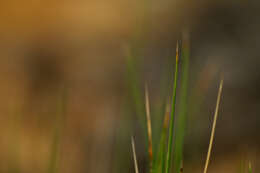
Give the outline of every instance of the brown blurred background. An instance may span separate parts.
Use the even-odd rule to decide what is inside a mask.
[[[175,45],[183,30],[188,28],[190,35],[191,52],[190,73],[190,94],[200,101],[189,119],[185,148],[185,167],[186,171],[200,172],[205,159],[220,74],[224,76],[224,90],[210,168],[209,172],[237,172],[243,161],[252,160],[254,173],[259,169],[259,142],[260,71],[259,47],[260,39],[260,3],[256,1],[210,1],[202,0],[196,1],[164,0],[160,1],[132,0],[100,0],[90,1],[55,0],[49,1],[11,0],[0,2],[0,116],[0,172],[19,172],[24,173],[47,172],[55,166],[59,172],[92,173],[133,172],[130,142],[130,133],[140,133],[136,124],[135,116],[131,115],[131,94],[128,89],[127,66],[125,47],[130,47],[136,50],[136,54],[137,74],[141,81],[140,86],[142,90],[145,83],[149,86],[152,110],[158,108],[162,100],[162,90],[169,92],[173,75]],[[137,149],[142,170],[147,169],[142,136],[138,135]],[[151,113],[155,117],[158,113]]]

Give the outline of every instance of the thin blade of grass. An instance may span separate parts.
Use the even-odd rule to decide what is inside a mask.
[[[173,141],[173,131],[175,115],[176,103],[176,97],[178,74],[179,55],[178,47],[178,43],[177,41],[176,52],[176,58],[175,71],[174,80],[173,89],[172,106],[170,121],[169,129],[168,140],[167,154],[166,159],[165,173],[169,173],[170,171],[172,160]]]
[[[156,157],[154,161],[153,168],[152,172],[155,173],[164,172],[165,170],[165,159],[166,151],[165,153],[166,148],[167,138],[167,133],[169,121],[169,113],[170,105],[167,104],[165,113],[164,118],[163,125],[161,133],[159,146],[158,151],[156,155]]]
[[[170,111],[170,106],[167,106],[166,108],[166,112],[164,122],[162,135],[162,139],[160,140],[162,140],[161,145],[162,145],[161,154],[162,161],[161,162],[161,171],[164,172],[165,170],[165,166],[167,166],[163,163],[165,163],[166,154],[165,149],[166,149],[167,135],[167,130],[169,127],[169,121],[170,115],[169,117]]]
[[[146,83],[145,88],[145,100],[146,114],[147,124],[148,140],[148,150],[150,162],[150,167],[152,170],[153,154],[153,148],[152,144],[153,146],[152,139],[152,133],[151,120],[150,109],[149,96],[148,87]]]
[[[138,164],[137,159],[135,145],[134,138],[132,135],[131,140],[132,148],[134,163],[135,169],[135,173],[139,173]]]
[[[223,80],[221,80],[219,88],[217,100],[216,107],[214,115],[213,125],[212,128],[210,140],[208,150],[207,156],[204,169],[203,173],[207,173],[207,171],[209,163],[212,147],[213,142],[215,133],[216,123],[218,115],[220,102],[222,93],[223,84]]]
[[[180,97],[180,101],[178,118],[176,123],[175,132],[176,134],[174,143],[174,147],[175,147],[173,155],[174,163],[174,172],[178,173],[179,171],[180,173],[181,166],[181,162],[183,159],[183,149],[184,139],[186,127],[187,120],[188,100],[188,88],[189,68],[189,58],[190,54],[189,43],[189,38],[188,31],[184,31],[183,33],[181,53],[182,54],[181,73],[182,78],[181,80]]]

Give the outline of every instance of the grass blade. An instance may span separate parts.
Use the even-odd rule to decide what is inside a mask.
[[[173,92],[172,103],[172,107],[170,121],[169,129],[168,140],[167,154],[166,159],[165,173],[169,173],[171,166],[172,158],[173,140],[173,131],[175,115],[176,101],[176,96],[178,73],[179,54],[178,48],[178,44],[177,42],[176,51],[176,57],[175,72],[174,79]]]
[[[189,36],[187,31],[186,30],[183,34],[181,53],[182,55],[181,75],[182,77],[181,81],[180,96],[180,101],[178,118],[176,123],[175,132],[176,130],[175,142],[174,147],[175,145],[174,154],[173,152],[174,166],[174,172],[178,173],[179,172],[180,172],[181,167],[181,163],[183,159],[183,146],[185,133],[187,117],[187,113],[188,107],[187,109],[188,101],[188,88],[189,68],[189,58],[190,54],[189,45]]]
[[[152,139],[152,133],[151,120],[150,109],[149,96],[148,87],[146,84],[145,89],[145,100],[146,114],[147,124],[148,140],[148,150],[150,162],[150,168],[152,168],[153,156],[153,148],[152,144],[153,146]]]
[[[165,171],[165,154],[167,138],[167,133],[169,121],[169,112],[170,106],[167,104],[165,113],[164,118],[163,125],[160,138],[159,146],[158,150],[156,154],[156,157],[154,161],[153,168],[152,172],[154,173],[158,173],[160,172],[164,173]]]
[[[135,169],[135,173],[139,173],[138,165],[137,160],[136,152],[134,139],[135,138],[131,137],[131,141],[133,154],[134,162]]]
[[[212,147],[213,142],[215,133],[216,123],[218,115],[220,102],[222,92],[223,84],[223,80],[221,80],[218,93],[217,102],[215,111],[214,116],[213,126],[212,128],[210,140],[209,145],[207,156],[204,169],[203,173],[207,173],[208,166],[210,158]]]

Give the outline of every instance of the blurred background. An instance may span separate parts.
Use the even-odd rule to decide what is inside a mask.
[[[171,95],[175,58],[175,49],[177,40],[181,40],[183,32],[187,34],[190,47],[188,102],[188,112],[184,151],[184,172],[202,172],[208,145],[220,78],[224,77],[224,87],[210,165],[209,172],[239,172],[247,167],[248,161],[251,160],[254,172],[259,171],[260,121],[260,70],[259,48],[260,42],[260,3],[256,0],[248,1],[238,0],[222,1],[213,0],[209,1],[167,0],[156,1],[138,0],[85,0],[54,0],[50,1],[12,0],[0,2],[0,125],[0,172],[7,173],[54,173],[58,172],[67,173],[101,173],[134,172],[130,136],[135,136],[140,173],[148,170],[148,161],[144,134],[139,119],[143,116],[144,102],[144,87],[146,83],[149,89],[154,144],[158,143],[160,130],[162,126],[165,109]]]

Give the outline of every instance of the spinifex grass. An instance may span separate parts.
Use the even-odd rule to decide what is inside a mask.
[[[188,33],[184,33],[182,45],[181,49],[182,59],[181,63],[179,63],[179,47],[178,42],[176,48],[176,57],[174,78],[173,87],[172,99],[171,104],[171,113],[168,114],[169,111],[166,111],[162,129],[159,133],[160,135],[159,145],[155,147],[153,145],[152,131],[150,111],[149,98],[147,86],[145,88],[145,99],[142,98],[141,90],[140,90],[135,67],[135,61],[133,61],[133,54],[130,52],[128,52],[128,68],[129,76],[133,98],[135,104],[136,112],[139,116],[137,117],[141,118],[141,122],[142,130],[146,131],[147,136],[147,150],[149,154],[150,166],[149,173],[170,173],[172,170],[172,166],[174,166],[173,173],[178,173],[183,172],[183,148],[185,132],[187,122],[188,98],[188,89],[189,67],[189,58],[190,54]],[[210,139],[208,152],[204,169],[204,173],[207,173],[207,170],[210,158],[214,136],[219,107],[223,84],[223,80],[221,80],[218,95],[212,130]],[[180,81],[181,82],[179,103],[179,110],[178,119],[175,118],[176,110],[176,102],[177,90],[179,71],[179,64],[181,64],[181,68],[180,75],[182,77]],[[136,157],[136,153],[134,153],[136,172],[138,172],[137,165]],[[146,110],[146,124],[144,114]],[[249,172],[252,172],[251,168],[249,168]],[[133,138],[132,140],[132,144],[134,147]],[[155,142],[156,140],[156,134],[155,137]],[[175,124],[175,119],[177,120]]]
[[[171,115],[170,119],[168,139],[167,154],[166,160],[165,173],[169,173],[170,171],[172,160],[173,141],[173,135],[174,123],[176,107],[176,99],[177,89],[178,73],[179,55],[179,49],[178,44],[177,42],[176,51],[176,58],[175,71],[174,80],[173,89],[172,106]]]

